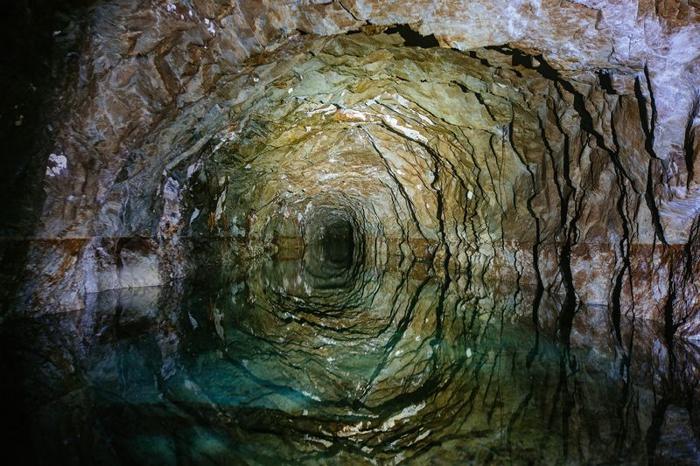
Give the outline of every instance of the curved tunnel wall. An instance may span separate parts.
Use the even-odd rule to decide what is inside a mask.
[[[564,9],[541,7],[534,18],[524,4],[512,18],[529,18],[489,37],[493,10],[426,8],[422,19],[401,16],[392,6],[342,2],[301,3],[296,10],[264,3],[219,9],[210,3],[165,4],[147,11],[109,3],[95,8],[82,46],[88,51],[78,71],[90,78],[90,86],[72,88],[81,109],[59,126],[56,147],[46,171],[47,198],[38,238],[64,238],[48,253],[37,251],[36,261],[62,262],[56,288],[73,291],[36,297],[66,307],[81,306],[84,291],[159,284],[186,274],[197,261],[194,244],[201,238],[239,239],[252,256],[264,251],[271,239],[262,234],[276,207],[329,190],[341,191],[377,219],[365,226],[390,254],[411,254],[469,272],[467,276],[535,286],[560,295],[571,310],[580,302],[608,305],[613,316],[630,313],[663,320],[670,306],[684,330],[693,333],[697,294],[691,278],[698,267],[688,258],[697,228],[696,138],[697,92],[693,43],[669,55],[651,52],[697,33],[693,10],[672,10],[636,18],[635,22],[659,26],[639,39],[641,45],[621,55],[618,32],[639,33],[611,20],[629,15],[611,7],[599,10],[574,3]],[[411,23],[427,37],[404,25],[381,34],[382,24]],[[319,39],[307,33],[330,35],[362,27],[364,32]],[[115,11],[127,13],[118,25],[107,21]],[[559,40],[565,27],[568,41]]]

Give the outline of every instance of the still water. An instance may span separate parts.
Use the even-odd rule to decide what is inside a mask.
[[[579,308],[567,348],[557,334],[558,299],[545,297],[534,310],[532,289],[502,284],[479,289],[458,275],[439,277],[424,263],[396,260],[381,267],[358,265],[351,255],[326,246],[304,257],[262,261],[241,273],[217,274],[166,287],[115,291],[91,295],[86,309],[70,313],[8,319],[2,326],[4,372],[14,379],[9,385],[22,420],[9,438],[24,448],[23,460],[45,464],[263,464],[696,464],[700,462],[697,440],[700,412],[698,404],[698,348],[686,342],[669,341],[648,322],[628,322],[622,345],[615,343],[605,308]]]

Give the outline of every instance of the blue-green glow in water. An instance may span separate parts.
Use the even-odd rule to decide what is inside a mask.
[[[460,291],[459,280],[438,279],[421,263],[405,263],[383,268],[349,266],[343,279],[323,277],[316,265],[300,260],[267,261],[240,277],[202,280],[168,287],[103,293],[92,296],[89,308],[75,313],[6,322],[8,352],[15,368],[22,367],[22,389],[31,394],[26,404],[32,419],[23,434],[38,448],[26,454],[61,464],[628,464],[656,458],[657,463],[692,464],[699,456],[692,428],[697,425],[697,408],[686,403],[695,396],[692,370],[698,348],[675,342],[672,354],[654,330],[642,322],[635,323],[624,347],[614,344],[604,309],[581,309],[575,318],[570,349],[557,344],[557,302],[544,299],[533,319],[532,294],[528,289],[486,290],[480,297]]]

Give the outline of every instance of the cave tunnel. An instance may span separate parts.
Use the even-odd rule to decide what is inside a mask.
[[[375,464],[700,464],[700,4],[693,0],[415,0],[402,2],[377,0],[22,0],[7,7],[1,22],[7,51],[1,60],[2,218],[0,225],[0,359],[4,454],[15,464]]]

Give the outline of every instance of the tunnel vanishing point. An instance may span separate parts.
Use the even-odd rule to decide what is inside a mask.
[[[700,465],[700,4],[697,0],[21,0],[3,8],[0,115],[2,215],[0,225],[0,368],[4,453],[12,464],[82,465],[317,464],[617,464]]]

